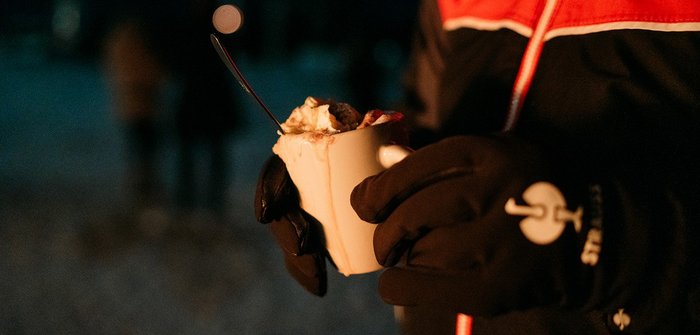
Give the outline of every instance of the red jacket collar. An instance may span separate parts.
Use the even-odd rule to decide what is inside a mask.
[[[603,1],[583,0],[506,0],[492,1],[470,0],[438,0],[444,27],[449,30],[463,28],[490,30],[505,28],[513,30],[525,36],[530,36],[547,1],[557,1],[556,8],[553,20],[549,26],[549,38],[562,35],[580,34],[598,31],[624,29],[641,29],[665,31],[700,31],[700,6],[696,0],[607,0]]]

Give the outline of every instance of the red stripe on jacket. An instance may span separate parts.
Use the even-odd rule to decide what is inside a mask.
[[[554,19],[549,28],[551,30],[604,24],[629,22],[634,24],[619,26],[615,29],[634,28],[639,28],[639,23],[670,24],[700,23],[700,3],[696,0],[614,0],[602,1],[580,0],[560,0]],[[534,29],[545,2],[541,0],[507,0],[493,1],[471,0],[438,0],[443,23],[461,19],[480,20],[490,22],[500,22],[511,21],[530,29]],[[700,25],[685,29],[686,30],[700,30]]]

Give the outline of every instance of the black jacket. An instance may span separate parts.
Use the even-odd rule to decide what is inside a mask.
[[[548,307],[473,319],[473,334],[576,334],[619,332],[622,319],[631,321],[621,331],[634,334],[700,333],[699,225],[698,210],[700,135],[700,8],[694,1],[620,1],[616,3],[572,0],[524,1],[432,1],[422,4],[411,67],[406,80],[408,94],[406,112],[414,127],[415,147],[452,135],[506,132],[534,141],[573,167],[604,179],[616,188],[616,220],[606,222],[600,262],[596,265],[591,292],[587,293],[583,304],[566,309]],[[454,333],[457,311],[439,311],[432,308],[411,307],[403,309],[405,333]]]

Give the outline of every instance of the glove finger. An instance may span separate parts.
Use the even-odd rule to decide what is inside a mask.
[[[399,305],[438,305],[474,315],[493,315],[505,311],[565,302],[573,303],[571,292],[581,293],[587,290],[579,275],[580,263],[577,249],[572,247],[575,237],[572,230],[568,237],[546,246],[533,244],[518,236],[515,230],[502,234],[487,231],[484,237],[464,238],[472,232],[461,231],[452,226],[438,228],[432,235],[426,236],[416,243],[404,268],[389,268],[380,276],[379,289],[380,295],[389,303]],[[455,247],[461,241],[465,247]]]
[[[507,165],[506,147],[500,142],[488,137],[474,137],[461,136],[450,138],[418,150],[393,166],[377,175],[366,178],[363,182],[356,186],[351,195],[351,203],[360,218],[368,222],[382,222],[404,201],[423,189],[433,184],[457,177],[469,175],[477,176],[497,170]]]
[[[541,303],[554,303],[554,296],[544,297],[541,290],[531,289],[519,282],[527,279],[514,276],[503,278],[494,278],[478,271],[464,272],[457,274],[440,274],[397,268],[392,268],[385,271],[379,279],[379,292],[384,301],[390,304],[403,306],[430,305],[445,308],[475,316],[493,316],[511,310],[523,308]]]
[[[432,274],[398,268],[387,269],[379,278],[379,294],[386,303],[394,305],[405,306],[430,305],[451,309],[473,315],[487,315],[494,314],[497,308],[494,303],[498,300],[490,287],[478,287],[481,281],[478,277],[478,273],[473,274],[474,278],[439,275]]]
[[[293,224],[287,220],[286,216],[281,219],[273,221],[269,224],[270,230],[277,243],[286,254],[297,255],[302,255],[301,241]]]
[[[302,210],[288,212],[278,220],[275,220],[270,223],[270,229],[277,242],[286,253],[299,256],[308,253],[323,251],[323,244],[320,232],[320,225],[313,217]]]
[[[327,279],[325,259],[321,253],[316,253],[297,256],[285,253],[284,256],[285,266],[292,277],[305,289],[309,292],[317,296],[325,296],[327,289]]]
[[[278,156],[274,155],[269,158],[263,166],[257,183],[254,204],[256,218],[258,222],[265,223],[269,223],[280,217],[291,208],[298,207],[298,196],[296,188],[290,178],[284,163]]]
[[[444,240],[436,240],[433,248],[437,250],[452,247],[456,250],[467,250],[473,248],[465,247],[463,243],[478,244],[490,236],[502,236],[503,232],[519,231],[517,227],[517,218],[512,218],[506,215],[504,208],[510,194],[518,194],[525,183],[517,177],[506,176],[510,171],[501,169],[475,175],[454,176],[432,184],[413,194],[396,207],[385,221],[377,226],[374,235],[374,249],[378,261],[385,266],[390,266],[396,263],[400,256],[419,239],[429,238],[436,228],[453,227],[452,235],[445,236]],[[448,244],[453,240],[457,245]]]
[[[462,181],[457,182],[452,178],[434,184],[408,198],[393,211],[392,215],[376,228],[373,239],[375,254],[378,262],[385,266],[390,266],[395,264],[403,253],[417,240],[427,235],[437,227],[444,226],[467,225],[475,216],[479,209],[473,207],[474,201],[468,198],[470,193],[463,193],[463,187],[453,189],[454,185],[469,184]],[[458,190],[460,194],[453,194]]]

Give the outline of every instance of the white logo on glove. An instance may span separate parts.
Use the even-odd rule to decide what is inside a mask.
[[[520,223],[520,228],[527,239],[534,243],[542,245],[551,243],[557,239],[563,232],[567,222],[572,222],[577,232],[581,231],[583,210],[581,206],[574,212],[569,211],[566,206],[566,202],[562,194],[557,187],[550,183],[546,182],[537,182],[528,187],[523,194],[523,198],[528,205],[518,205],[514,198],[510,198],[505,205],[505,211],[509,214],[519,216],[527,216]]]

